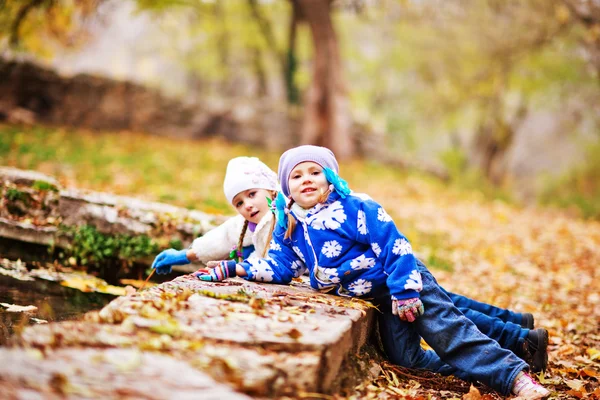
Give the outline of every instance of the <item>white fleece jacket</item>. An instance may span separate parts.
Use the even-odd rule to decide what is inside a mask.
[[[195,239],[190,247],[197,257],[200,262],[206,263],[207,261],[222,260],[228,259],[231,251],[237,245],[245,220],[240,214],[229,219],[219,226],[211,230],[204,235]],[[243,247],[253,244],[255,249],[248,258],[258,257],[262,257],[265,247],[269,246],[268,239],[271,222],[275,216],[269,211],[259,222],[254,232],[247,230],[243,241]]]

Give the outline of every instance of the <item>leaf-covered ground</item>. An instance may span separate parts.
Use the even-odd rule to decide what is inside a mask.
[[[415,179],[410,179],[400,185],[377,190],[375,186],[365,188],[366,192],[377,193],[402,230],[413,239],[413,247],[422,259],[429,262],[441,285],[450,290],[486,302],[520,311],[534,313],[537,327],[547,328],[550,334],[549,355],[549,371],[537,376],[553,393],[553,398],[600,398],[600,284],[598,280],[598,267],[600,263],[600,223],[586,222],[549,210],[516,208],[500,202],[489,202],[477,195],[469,196],[429,185]],[[443,380],[429,376],[419,379],[410,378],[411,373],[390,367],[379,381],[383,386],[394,386],[395,377],[405,377],[398,386],[406,395],[417,396],[445,390]],[[461,396],[459,392],[450,392],[449,397]],[[381,390],[394,396],[389,387]]]
[[[418,175],[397,171],[375,163],[357,161],[341,164],[341,173],[355,190],[367,193],[384,205],[402,231],[411,241],[414,249],[446,289],[503,307],[535,314],[536,327],[544,327],[550,331],[549,371],[537,377],[552,390],[554,398],[600,398],[600,286],[597,269],[600,264],[600,223],[584,221],[551,209],[525,208],[487,199],[479,193],[465,193]],[[238,155],[257,155],[275,169],[278,155],[242,146],[230,146],[219,141],[201,142],[183,142],[137,134],[97,134],[3,128],[0,157],[0,164],[33,169],[56,175],[62,184],[141,197],[209,211],[232,212],[223,198],[221,186],[227,160]],[[470,388],[458,381],[387,366],[379,379],[360,385],[350,397],[361,398],[461,398]],[[498,397],[482,389],[482,396]]]

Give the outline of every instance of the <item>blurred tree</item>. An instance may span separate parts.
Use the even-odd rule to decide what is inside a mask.
[[[313,70],[312,81],[305,97],[304,106],[304,117],[301,135],[301,142],[322,145],[328,147],[340,158],[347,158],[353,156],[356,150],[354,143],[350,135],[350,128],[351,122],[349,104],[342,72],[342,62],[337,38],[331,17],[331,0],[293,0],[297,5],[309,26],[311,31],[314,49]]]
[[[262,2],[255,0],[235,1],[218,1],[211,3],[171,0],[152,1],[148,0],[137,0],[138,5],[143,9],[161,12],[176,8],[191,8],[195,10],[198,20],[197,35],[215,37],[215,41],[205,40],[202,46],[211,48],[208,53],[216,51],[220,54],[219,63],[209,64],[204,50],[202,59],[194,62],[194,67],[218,70],[225,80],[232,81],[228,67],[235,67],[237,74],[244,67],[251,70],[257,83],[257,94],[267,93],[267,79],[269,72],[269,63],[265,62],[264,54],[268,55],[267,60],[275,63],[285,90],[288,104],[296,104],[300,101],[299,88],[296,79],[298,60],[296,48],[300,24],[309,25],[312,41],[312,79],[303,98],[304,114],[300,136],[303,143],[319,144],[329,147],[342,159],[355,154],[355,142],[350,136],[350,108],[342,72],[342,63],[338,41],[332,19],[332,0],[290,0],[286,2]],[[285,25],[272,22],[282,20],[282,12],[278,5],[288,3],[285,12],[288,16],[287,33],[287,45],[280,45],[286,32],[280,28]],[[207,13],[207,7],[212,7],[212,13]]]
[[[588,52],[590,63],[594,66],[598,78],[600,78],[600,2],[596,0],[561,0],[567,9],[560,9],[560,13],[556,16],[566,21],[572,16],[576,21],[580,23],[586,28],[581,41]]]
[[[296,46],[295,47],[297,27],[301,17],[296,1],[290,0],[292,7],[289,28],[288,46],[287,50],[283,51],[279,49],[271,21],[262,13],[257,0],[248,0],[251,14],[258,25],[265,42],[269,51],[278,62],[285,86],[287,100],[289,104],[299,104],[299,90],[295,81],[295,73],[297,65]],[[259,50],[257,54],[256,62],[257,66],[259,81],[264,81],[264,68],[260,62]],[[261,86],[267,85],[263,83]]]
[[[572,27],[560,18],[560,10],[556,1],[534,0],[488,0],[477,2],[447,2],[431,0],[424,2],[407,2],[394,13],[389,13],[395,19],[397,44],[388,58],[395,66],[393,73],[411,77],[413,82],[404,82],[404,104],[412,108],[408,116],[422,126],[447,132],[472,131],[469,153],[471,165],[479,167],[490,180],[499,184],[506,177],[507,167],[506,159],[515,141],[515,136],[536,101],[555,90],[567,91],[570,84],[581,78],[581,70],[572,41]]]
[[[103,0],[5,0],[0,2],[0,43],[4,43],[4,47],[9,47],[17,51],[33,53],[39,56],[52,56],[52,49],[48,42],[53,40],[64,46],[72,47],[84,43],[87,38],[86,24],[87,18],[94,15],[98,7]]]

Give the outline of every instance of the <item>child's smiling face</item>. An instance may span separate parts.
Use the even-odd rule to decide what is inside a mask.
[[[233,198],[232,203],[238,213],[250,222],[258,224],[263,217],[269,212],[269,208],[267,198],[272,198],[271,191],[264,189],[249,189],[239,193]]]
[[[288,185],[289,185],[290,195],[297,204],[306,209],[312,208],[319,202],[321,195],[328,190],[329,184],[325,177],[322,166],[314,162],[304,162],[295,166],[290,173]]]

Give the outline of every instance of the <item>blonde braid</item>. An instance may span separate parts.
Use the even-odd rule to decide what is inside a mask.
[[[243,242],[245,235],[246,234],[249,222],[248,220],[245,220],[244,223],[238,242],[237,247],[237,260],[235,261],[239,262],[243,261],[241,254],[243,254],[242,250],[243,248]]]
[[[265,258],[268,252],[270,247],[270,243],[272,239],[272,235],[276,224],[276,219],[274,215],[273,216],[273,220],[272,218],[271,224],[268,235],[266,245],[263,251],[262,258]]]
[[[267,254],[269,249],[271,240],[272,240],[272,236],[276,223],[276,219],[275,210],[271,210],[272,214],[272,219],[271,224],[268,235],[265,248],[263,249],[262,258],[266,257]],[[277,191],[271,191],[271,199],[274,201],[277,195]]]
[[[287,213],[288,219],[288,227],[284,236],[284,239],[290,239],[293,232],[296,226],[296,220],[291,213]],[[288,210],[291,210],[292,204],[293,206],[295,200],[291,199],[287,207]]]

